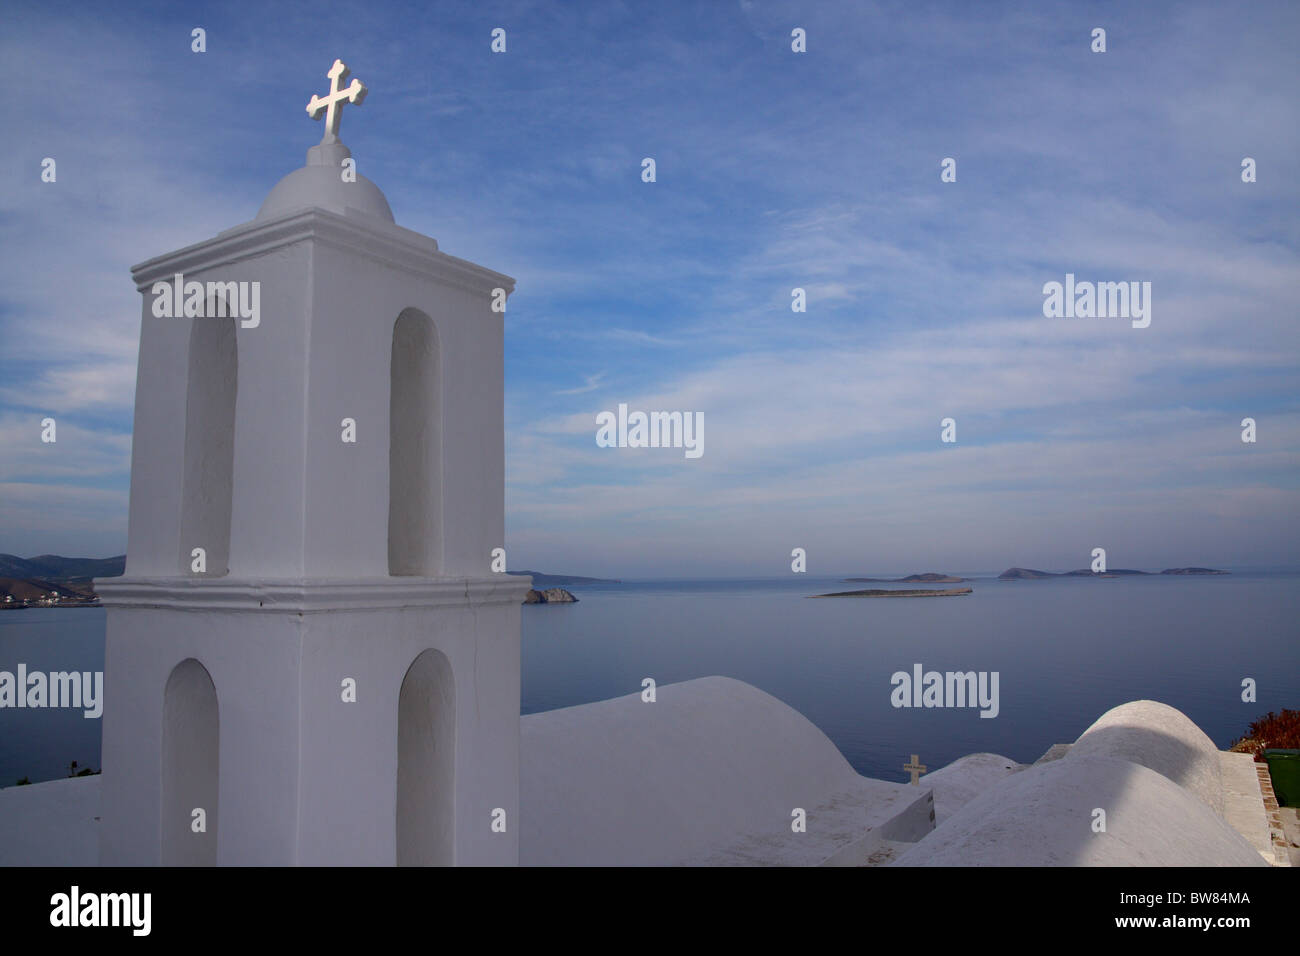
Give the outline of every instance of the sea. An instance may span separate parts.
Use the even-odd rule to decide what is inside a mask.
[[[921,587],[972,587],[973,594],[952,597],[809,599],[822,592],[907,585],[861,584],[794,574],[778,579],[654,580],[568,585],[579,603],[523,606],[521,712],[526,714],[642,692],[646,677],[661,686],[716,674],[748,682],[799,711],[828,736],[860,774],[905,783],[904,765],[915,755],[931,771],[969,753],[992,752],[1028,764],[1057,743],[1070,743],[1107,709],[1134,699],[1155,699],[1181,709],[1224,750],[1267,712],[1300,708],[1300,573],[1292,569],[1234,569],[1231,575],[998,580],[995,572],[954,572],[969,582]],[[65,777],[76,768],[100,769],[101,719],[86,719],[80,710],[0,708],[0,786]],[[105,612],[101,607],[0,611],[0,671],[15,672],[20,661],[31,671],[103,671]],[[997,715],[982,718],[980,707],[900,707],[893,675],[915,670],[997,674]]]

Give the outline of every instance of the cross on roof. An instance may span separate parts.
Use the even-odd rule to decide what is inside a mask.
[[[927,766],[919,764],[919,755],[912,754],[910,763],[904,765],[903,769],[911,774],[911,785],[919,785],[919,776],[927,771]]]
[[[343,102],[346,101],[354,105],[360,105],[368,91],[367,87],[355,77],[347,88],[340,89],[340,84],[350,73],[349,69],[341,60],[336,59],[327,74],[331,81],[330,93],[324,97],[313,95],[306,108],[309,115],[313,120],[319,119],[322,112],[327,116],[321,144],[339,142],[338,133]]]

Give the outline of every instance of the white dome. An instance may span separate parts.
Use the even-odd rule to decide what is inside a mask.
[[[1124,759],[1156,771],[1202,799],[1221,816],[1225,811],[1219,751],[1213,741],[1192,721],[1180,711],[1166,704],[1148,700],[1124,703],[1106,712],[1081,735],[1068,752],[1065,759],[1074,759],[1085,756],[1100,756]]]
[[[342,161],[351,156],[350,150],[340,143],[318,145],[308,150],[307,165],[289,174],[279,181],[269,194],[258,212],[256,219],[263,220],[296,210],[314,207],[345,215],[359,213],[391,222],[395,221],[389,205],[383,193],[372,181],[358,173],[353,182],[344,182],[342,175]]]

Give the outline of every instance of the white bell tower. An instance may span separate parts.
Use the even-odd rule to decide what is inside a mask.
[[[313,119],[326,112],[325,135],[302,167],[276,184],[254,220],[131,269],[144,300],[135,408],[126,575],[95,582],[107,611],[101,862],[107,865],[254,865],[517,864],[521,603],[530,581],[490,571],[493,549],[504,546],[503,313],[513,279],[441,252],[435,240],[397,226],[382,191],[356,171],[337,133],[342,106],[360,103],[367,90],[336,60],[329,94],[307,104]]]

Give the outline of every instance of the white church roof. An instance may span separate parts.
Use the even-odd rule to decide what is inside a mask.
[[[858,864],[882,862],[898,851],[897,866],[1259,866],[1270,859],[1267,826],[1249,755],[1213,755],[1241,759],[1240,792],[1229,793],[1228,822],[1194,789],[1211,775],[1202,767],[1204,752],[1175,709],[1145,700],[1113,709],[1083,734],[1127,752],[1128,757],[1081,752],[1026,768],[996,754],[972,754],[924,777],[919,788],[859,777],[825,735],[792,708],[748,684],[717,676],[658,688],[655,703],[643,702],[640,694],[521,718],[521,865],[592,864]],[[0,865],[91,866],[97,862],[101,776],[92,776],[0,789]],[[807,832],[795,833],[789,823],[795,806],[807,810]],[[1158,763],[1190,783],[1185,787],[1146,765]],[[1184,751],[1167,743],[1174,735],[1188,741]],[[1094,733],[1107,726],[1125,730],[1104,736]],[[1241,834],[1261,830],[1254,844]],[[929,817],[937,806],[937,830]]]
[[[896,861],[901,866],[1266,866],[1258,851],[1198,797],[1158,773],[1136,763],[1111,757],[1079,756],[1035,766],[1008,777],[962,808]],[[1098,809],[1104,812],[1105,831],[1094,829]]]
[[[522,717],[520,757],[520,865],[815,864],[862,862],[881,839],[914,841],[932,828],[930,794],[925,788],[868,779],[857,774],[825,734],[793,708],[748,684],[728,678],[711,677],[658,687],[656,702],[645,702],[639,694]],[[799,807],[807,813],[807,832],[794,833],[792,812]]]
[[[1022,771],[1025,766],[1009,758],[993,753],[977,753],[968,755],[923,776],[919,784],[933,791],[937,825],[951,817],[967,804],[1007,776]]]
[[[1179,710],[1159,702],[1144,700],[1117,706],[1092,723],[1063,757],[1012,773],[952,813],[943,799],[943,786],[937,787],[938,828],[897,860],[897,865],[1242,866],[1265,865],[1265,856],[1239,831],[1256,816],[1257,793],[1234,815],[1235,827],[1224,819],[1225,798],[1221,754],[1207,735]],[[956,762],[926,780],[938,784],[950,770],[970,783],[989,783],[988,778],[975,779]]]

